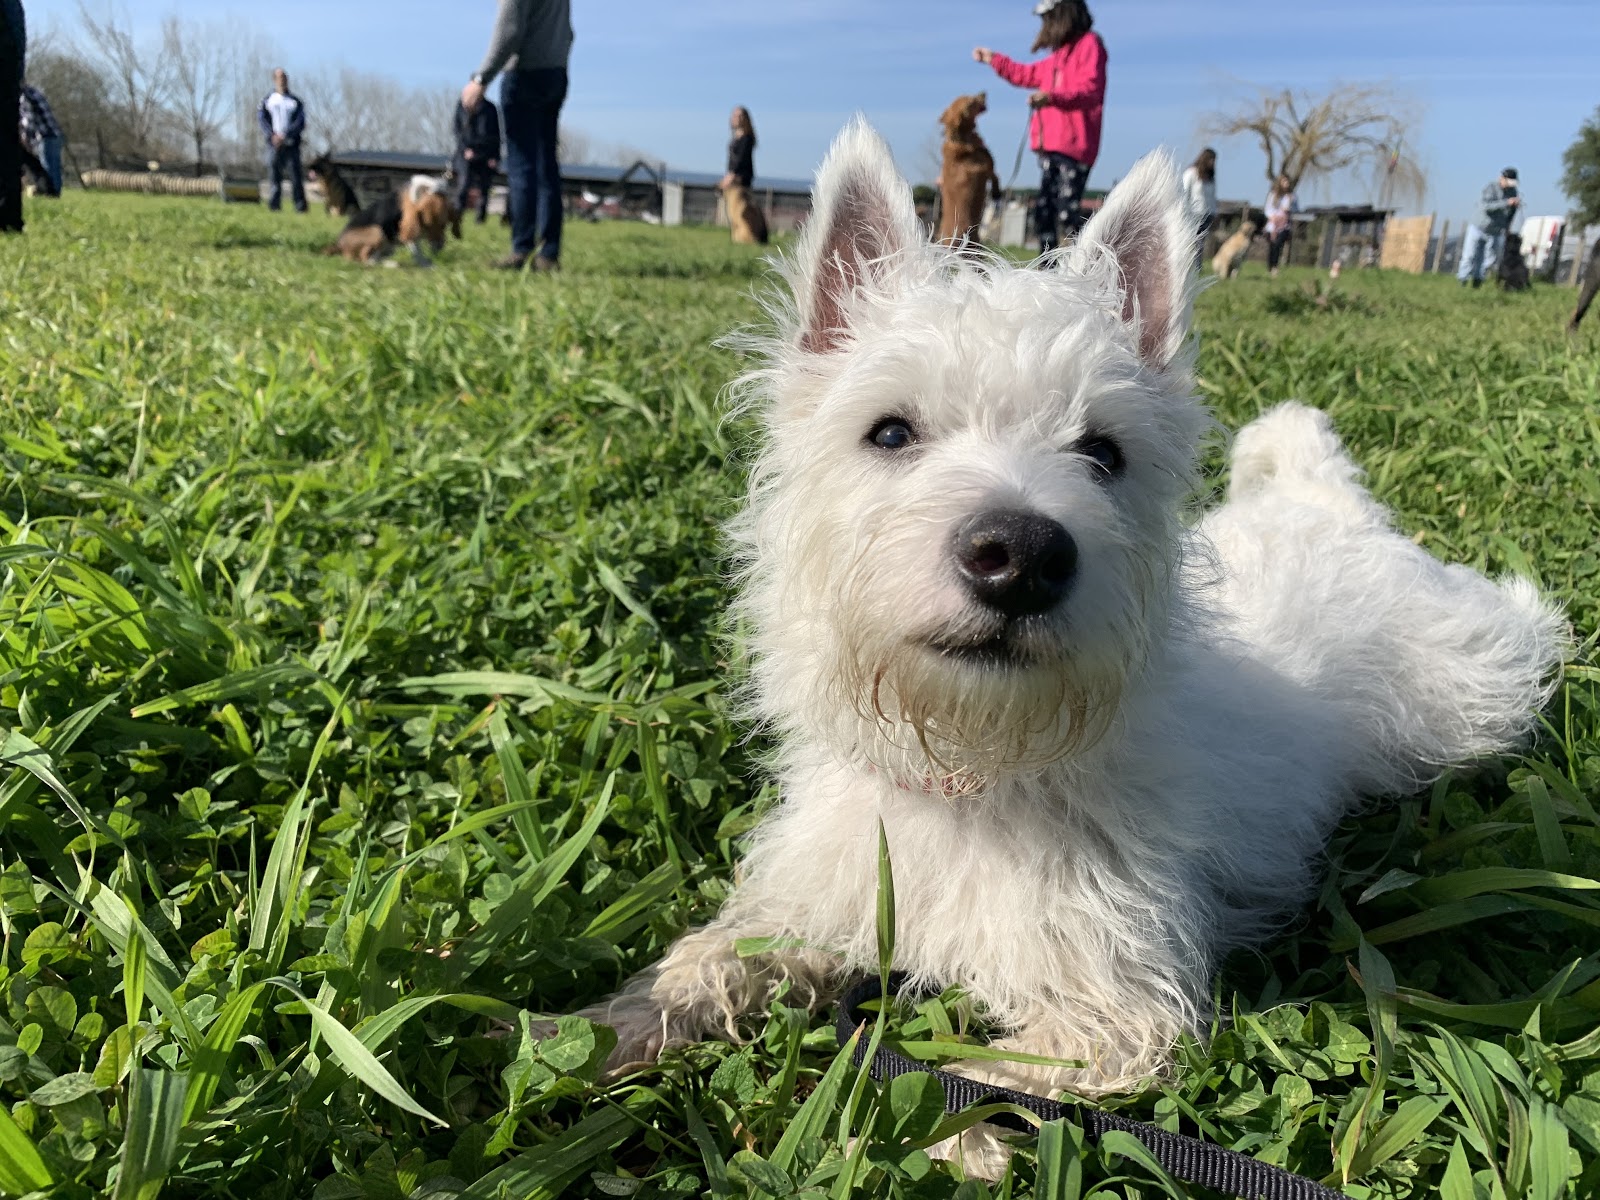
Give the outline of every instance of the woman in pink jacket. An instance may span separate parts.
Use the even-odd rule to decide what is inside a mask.
[[[1031,107],[1030,144],[1038,154],[1043,174],[1034,214],[1042,253],[1058,248],[1064,236],[1075,236],[1086,221],[1081,205],[1084,187],[1099,150],[1105,89],[1107,53],[1102,39],[1092,31],[1092,18],[1084,0],[1042,0],[1034,10],[1043,23],[1032,50],[1050,50],[1049,56],[1032,63],[1020,63],[1003,54],[979,46],[973,53],[975,60],[992,66],[999,76],[1013,85],[1033,89],[1028,101]]]

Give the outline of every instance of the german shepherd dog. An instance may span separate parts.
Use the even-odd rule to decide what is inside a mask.
[[[361,207],[358,195],[354,187],[338,169],[331,159],[331,151],[324,151],[306,165],[309,178],[320,181],[324,189],[326,210],[330,215],[349,216],[357,212]]]

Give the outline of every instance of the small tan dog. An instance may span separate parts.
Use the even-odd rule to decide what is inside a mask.
[[[1238,272],[1260,227],[1253,218],[1249,218],[1229,237],[1225,240],[1212,260],[1213,270],[1218,277],[1226,279],[1234,277]]]
[[[750,189],[735,182],[724,190],[733,242],[739,244],[767,244],[769,239],[768,228],[763,210],[752,198]]]
[[[945,132],[942,166],[939,183],[941,206],[938,240],[953,245],[979,244],[978,230],[983,215],[986,193],[998,202],[1001,196],[1001,188],[992,156],[976,129],[976,118],[986,111],[986,93],[958,96],[939,118]]]
[[[444,191],[444,183],[429,176],[413,176],[406,186],[383,197],[354,215],[334,243],[325,249],[324,253],[342,255],[350,260],[370,265],[387,258],[400,243],[410,250],[416,266],[427,267],[433,265],[419,245],[425,239],[436,254],[444,248],[447,230],[461,238],[460,214]]]

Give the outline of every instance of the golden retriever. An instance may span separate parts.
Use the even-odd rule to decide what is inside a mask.
[[[986,93],[958,96],[939,118],[945,132],[939,185],[941,205],[938,241],[956,245],[977,244],[987,194],[999,201],[1001,188],[992,156],[976,129],[976,118],[986,111]]]

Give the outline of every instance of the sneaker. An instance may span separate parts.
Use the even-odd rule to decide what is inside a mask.
[[[520,271],[527,265],[527,257],[511,254],[491,264],[491,268],[497,270]]]
[[[532,269],[538,272],[548,273],[559,272],[560,264],[558,260],[541,255],[536,255],[531,262]]]

